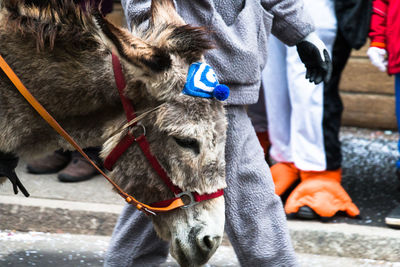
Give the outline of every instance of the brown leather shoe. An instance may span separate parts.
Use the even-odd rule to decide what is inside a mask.
[[[41,158],[34,160],[31,161],[27,163],[27,170],[29,173],[38,174],[45,174],[56,173],[64,168],[70,161],[71,157],[71,152],[67,151],[58,150],[53,153],[45,156]]]
[[[91,178],[96,175],[97,175],[97,170],[84,158],[77,152],[73,152],[72,154],[72,158],[69,164],[63,170],[59,172],[58,177],[59,181],[64,182],[78,182],[87,180]]]

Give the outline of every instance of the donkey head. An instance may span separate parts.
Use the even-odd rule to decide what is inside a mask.
[[[212,47],[203,28],[186,25],[176,12],[172,0],[152,1],[150,22],[146,31],[138,31],[135,27],[132,32],[114,26],[101,17],[96,18],[104,34],[111,42],[120,56],[127,81],[126,96],[131,99],[138,111],[143,111],[162,105],[158,109],[142,119],[140,123],[145,129],[150,148],[169,176],[173,184],[179,187],[182,191],[195,192],[200,194],[213,193],[225,187],[225,165],[224,156],[226,121],[223,105],[220,101],[210,98],[193,97],[182,93],[191,64],[195,62],[204,62],[203,53]],[[191,207],[179,209],[152,217],[156,231],[164,240],[171,240],[171,253],[182,266],[197,266],[205,263],[213,254],[222,240],[224,224],[224,197],[219,197],[201,202]],[[149,204],[171,198],[175,196],[154,171],[137,145],[132,145],[116,163],[111,174],[117,183],[127,192],[143,202]],[[102,155],[107,156],[126,133],[123,132],[112,137],[105,143]],[[110,134],[119,128],[114,126],[109,129]],[[143,131],[142,127],[138,127],[135,131]],[[125,123],[122,118],[120,124]]]

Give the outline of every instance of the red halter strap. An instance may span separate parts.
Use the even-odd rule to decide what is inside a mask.
[[[195,192],[184,192],[178,187],[174,185],[163,168],[150,150],[150,146],[144,133],[138,137],[134,137],[132,133],[128,132],[106,158],[104,162],[104,166],[106,169],[111,171],[114,165],[119,158],[135,141],[140,147],[149,162],[158,175],[169,188],[169,189],[178,197],[151,204],[151,205],[157,207],[165,207],[169,205],[178,198],[186,198],[185,205],[184,207],[188,207],[193,205],[198,202],[222,196],[224,191],[221,189],[213,193],[200,195]],[[112,61],[115,79],[123,107],[125,111],[128,122],[136,118],[136,115],[131,101],[125,96],[124,91],[126,84],[119,58],[114,52],[112,55]],[[189,204],[187,200],[190,200]]]
[[[0,54],[0,67],[14,85],[15,87],[33,108],[39,113],[42,118],[80,153],[81,153],[84,158],[101,174],[112,184],[114,188],[129,204],[134,205],[137,209],[149,214],[155,215],[160,212],[167,212],[177,208],[187,206],[180,197],[172,201],[168,206],[160,207],[153,207],[145,204],[137,200],[133,197],[122,190],[108,175],[104,173],[102,169],[95,164],[75,141],[61,126],[47,111],[30,92],[24,85],[15,73]]]

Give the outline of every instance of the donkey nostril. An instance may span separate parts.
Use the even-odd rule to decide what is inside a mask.
[[[209,253],[210,252],[214,250],[218,245],[220,238],[221,237],[215,236],[217,237],[213,237],[206,235],[208,236],[204,236],[201,241],[199,240],[201,244],[198,245],[201,247],[202,251],[203,250]]]
[[[203,241],[206,247],[210,250],[213,248],[213,245],[215,242],[214,243],[210,236],[205,236],[203,239]]]

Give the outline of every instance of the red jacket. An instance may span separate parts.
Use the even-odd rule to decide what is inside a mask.
[[[373,11],[371,19],[370,31],[369,36],[371,40],[371,46],[386,48],[388,55],[388,74],[395,74],[400,73],[400,0],[373,0]]]

